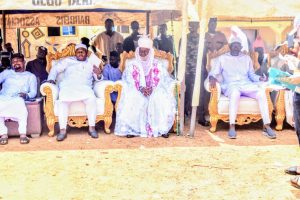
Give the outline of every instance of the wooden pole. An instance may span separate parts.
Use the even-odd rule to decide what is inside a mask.
[[[17,39],[18,49],[18,53],[22,53],[21,44],[21,39],[20,28],[17,28]]]
[[[181,43],[179,55],[179,60],[178,75],[178,79],[181,83],[180,98],[181,105],[180,103],[180,135],[183,135],[184,133],[184,108],[185,88],[185,82],[184,77],[186,65],[186,59],[187,39],[187,32],[188,18],[187,14],[188,2],[187,0],[183,0],[182,13],[182,30],[181,35],[182,35],[181,39]]]
[[[3,39],[3,44],[7,43],[6,42],[6,17],[5,12],[6,11],[2,10],[2,26],[3,32],[2,30],[3,37],[2,35]]]
[[[147,36],[150,32],[150,11],[147,11],[146,14],[146,30]]]
[[[199,99],[201,87],[200,86],[201,80],[201,71],[203,55],[204,45],[205,36],[205,32],[207,25],[207,16],[208,0],[203,0],[202,3],[201,15],[200,26],[200,36],[199,40],[198,49],[197,63],[196,70],[194,87],[193,91],[192,110],[192,111],[189,136],[194,137],[196,118],[196,116],[197,108],[199,104]]]

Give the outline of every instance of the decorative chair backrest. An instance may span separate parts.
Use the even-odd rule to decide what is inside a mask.
[[[58,51],[54,53],[50,52],[48,53],[47,58],[47,67],[46,69],[48,73],[49,73],[54,63],[51,61],[56,61],[61,59],[64,58],[71,56],[75,56],[75,44],[71,43],[72,44],[67,45],[67,47],[61,50],[63,51],[60,52]]]
[[[155,49],[154,52],[154,57],[159,60],[162,64],[162,65],[166,67],[168,72],[171,73],[172,73],[174,69],[173,64],[173,55],[170,53],[166,53],[166,52]],[[121,55],[120,57],[121,59],[119,69],[123,72],[125,68],[127,62],[130,60],[135,58],[135,52],[132,51],[128,52],[124,51]]]

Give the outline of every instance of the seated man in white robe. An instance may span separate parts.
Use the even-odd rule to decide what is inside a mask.
[[[64,76],[63,80],[59,84],[59,100],[57,101],[58,105],[58,116],[59,120],[60,132],[57,136],[57,141],[63,141],[67,136],[66,130],[67,124],[68,119],[69,107],[72,102],[81,101],[85,104],[89,127],[89,135],[93,138],[98,138],[98,134],[95,129],[96,113],[96,97],[92,88],[94,80],[98,81],[98,80],[102,79],[101,69],[97,66],[90,62],[87,57],[87,49],[86,45],[82,44],[78,44],[75,48],[75,57],[68,57],[61,60],[55,65],[51,68],[48,78],[48,82],[55,83],[56,78],[59,73],[64,72]]]
[[[264,89],[259,86],[259,81],[267,81],[267,77],[263,76],[259,76],[254,73],[253,65],[251,58],[247,55],[241,53],[242,46],[241,45],[241,39],[237,37],[232,37],[230,41],[230,52],[217,57],[213,65],[213,68],[209,75],[209,79],[211,87],[215,87],[217,81],[217,77],[221,75],[223,77],[223,81],[219,84],[221,84],[222,93],[229,98],[229,112],[230,128],[227,136],[231,139],[236,139],[235,123],[238,109],[239,105],[239,100],[241,96],[244,96],[256,99],[258,102],[262,117],[264,125],[263,134],[269,138],[273,139],[276,138],[276,135],[270,127],[270,121],[269,112],[266,94]]]
[[[176,109],[176,101],[171,88],[174,83],[166,69],[154,56],[153,42],[148,37],[144,36],[138,40],[138,46],[135,52],[135,59],[127,61],[122,77],[123,87],[121,96],[116,113],[116,120],[115,135],[122,136],[126,136],[129,138],[136,136],[147,137],[155,137],[162,136],[166,138],[169,137],[168,133],[172,126],[174,121]]]
[[[29,143],[30,139],[26,136],[27,126],[27,120],[28,112],[24,100],[27,100],[31,98],[35,98],[37,93],[37,80],[34,74],[29,72],[25,71],[25,63],[24,56],[19,53],[12,55],[12,69],[8,69],[0,73],[0,85],[2,82],[2,89],[0,92],[0,144],[4,145],[8,143],[7,127],[5,125],[5,120],[10,119],[14,121],[17,121],[19,126],[18,129],[20,136],[20,143],[25,144]]]

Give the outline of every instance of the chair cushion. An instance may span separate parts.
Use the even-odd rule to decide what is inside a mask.
[[[28,113],[27,122],[27,133],[28,135],[33,134],[41,134],[42,130],[42,117],[41,113],[42,103],[42,99],[40,98],[33,102],[25,102]],[[18,123],[14,121],[10,120],[7,120],[5,123],[8,129],[8,135],[11,136],[17,136],[19,135],[18,128]]]
[[[240,96],[240,101],[238,109],[238,114],[259,114],[261,113],[259,107],[257,100],[247,97],[242,96],[241,98]],[[218,113],[221,114],[229,114],[229,98],[223,95],[221,95],[218,104]]]
[[[85,116],[86,114],[85,108],[85,104],[83,102],[79,101],[71,103],[71,104],[69,108],[69,116]],[[96,102],[97,106],[96,105],[97,115],[103,115],[105,110],[105,99],[103,98],[96,98]],[[54,110],[55,116],[58,116],[58,105],[59,104],[55,103]]]

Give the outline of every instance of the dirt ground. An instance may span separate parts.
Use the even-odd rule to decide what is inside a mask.
[[[129,139],[103,133],[101,126],[99,127],[100,137],[92,140],[86,133],[86,129],[71,129],[66,140],[60,143],[56,142],[55,137],[47,137],[46,132],[39,138],[32,138],[29,145],[21,145],[18,138],[10,138],[8,146],[0,146],[0,157],[2,161],[0,167],[0,199],[14,200],[40,200],[62,200],[135,199],[219,199],[238,200],[242,199],[283,200],[300,199],[300,190],[294,188],[288,183],[291,176],[284,174],[284,169],[290,166],[300,164],[300,149],[297,144],[297,139],[294,130],[289,128],[277,133],[277,140],[271,140],[263,136],[260,123],[236,128],[239,136],[236,140],[227,139],[227,124],[220,124],[216,133],[210,133],[207,128],[197,125],[195,137],[171,135],[169,139],[159,138],[133,138]]]

